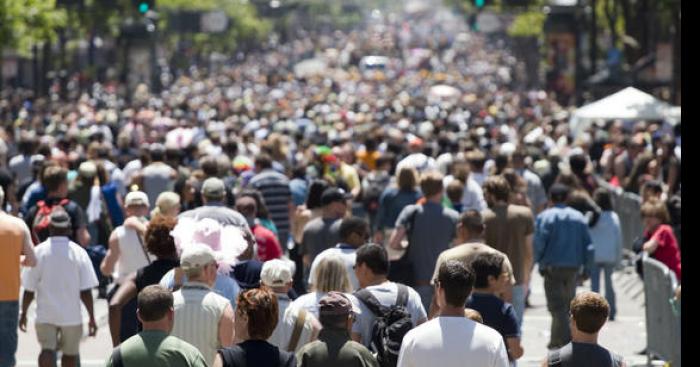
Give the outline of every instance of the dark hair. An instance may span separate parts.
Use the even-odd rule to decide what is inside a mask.
[[[339,234],[341,241],[345,241],[350,238],[353,233],[357,233],[361,231],[368,232],[369,230],[367,222],[362,218],[353,216],[343,219],[340,225]]]
[[[477,234],[482,234],[484,230],[483,218],[480,212],[473,209],[471,209],[464,212],[460,217],[460,221],[461,225],[467,229],[470,233]]]
[[[550,189],[549,195],[552,202],[555,203],[565,203],[567,200],[571,191],[570,187],[566,185],[558,183],[555,183]]]
[[[438,281],[439,287],[444,290],[447,303],[451,306],[456,307],[463,307],[472,290],[474,282],[474,275],[471,269],[467,268],[463,263],[455,260],[448,260],[440,265],[437,282]]]
[[[387,251],[383,246],[373,243],[369,243],[360,247],[356,252],[356,256],[355,265],[365,264],[375,275],[388,275],[390,264]]]
[[[177,219],[161,215],[156,215],[151,220],[145,235],[145,243],[147,250],[158,258],[162,258],[174,255],[176,255],[177,252],[174,240],[170,233],[177,223]]]
[[[271,336],[277,325],[279,316],[278,313],[278,303],[276,295],[271,290],[265,287],[255,288],[240,293],[237,300],[237,313],[245,315],[247,319],[248,334],[251,339],[266,340]]]
[[[219,166],[216,157],[211,155],[208,155],[202,158],[201,158],[199,163],[202,170],[207,177],[217,177],[219,172]]]
[[[313,209],[321,207],[321,198],[323,191],[324,191],[331,186],[324,180],[314,180],[309,186],[308,192],[306,200],[306,207],[309,209]]]
[[[470,265],[475,277],[474,286],[476,288],[487,288],[489,285],[489,276],[492,276],[497,279],[502,272],[504,259],[503,256],[493,253],[480,253],[472,261]]]
[[[257,190],[253,189],[246,189],[239,193],[238,197],[251,197],[256,201],[257,213],[256,217],[263,219],[269,219],[269,213],[268,209],[265,204],[264,199],[261,192]]]
[[[572,172],[578,175],[582,174],[586,168],[587,162],[586,156],[582,154],[576,154],[569,157],[569,165],[571,169]]]
[[[511,188],[508,182],[504,177],[499,175],[500,176],[491,176],[486,179],[483,185],[483,190],[491,195],[498,201],[507,201],[509,200]]]
[[[642,186],[641,193],[642,193],[646,190],[650,190],[656,194],[661,194],[663,191],[663,185],[660,181],[656,180],[646,181]]]
[[[605,188],[597,188],[594,193],[594,200],[599,207],[604,211],[613,211],[612,199],[611,194],[609,190]]]
[[[42,183],[45,187],[47,192],[50,193],[55,191],[59,189],[61,185],[67,182],[67,171],[59,166],[48,166],[44,171],[42,178]]]
[[[577,294],[571,302],[570,306],[571,314],[578,329],[585,333],[593,334],[598,332],[606,322],[609,314],[609,306],[606,299],[596,293],[587,291]]]
[[[255,158],[255,159],[254,163],[256,168],[261,169],[265,169],[272,168],[272,159],[269,154],[264,153],[259,155]]]
[[[142,321],[148,322],[161,320],[166,314],[169,309],[173,308],[174,300],[171,291],[157,284],[147,286],[140,291],[137,297],[137,304],[138,314]]]

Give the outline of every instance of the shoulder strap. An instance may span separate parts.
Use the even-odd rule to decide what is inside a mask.
[[[364,303],[375,316],[382,316],[384,308],[376,298],[368,289],[362,289],[355,292],[354,294],[360,301]]]
[[[146,259],[148,264],[152,263],[151,262],[151,259],[145,247],[142,239],[140,234],[136,231],[136,236],[139,242],[141,248]]]
[[[548,366],[551,367],[561,367],[562,365],[561,361],[560,350],[554,350],[549,353],[548,358]]]
[[[121,353],[120,346],[118,346],[113,350],[112,357],[112,366],[115,367],[124,367]]]
[[[305,308],[301,308],[299,314],[298,314],[295,322],[294,327],[289,344],[288,343],[287,351],[291,352],[295,351],[299,341],[305,323],[306,317],[307,312]]]
[[[397,306],[406,307],[406,306],[408,302],[408,291],[407,286],[403,285],[404,284],[397,283],[398,292],[397,296],[397,300],[396,304]]]

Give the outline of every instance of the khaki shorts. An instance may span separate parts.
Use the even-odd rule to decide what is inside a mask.
[[[42,350],[51,350],[56,351],[60,349],[64,355],[71,356],[77,356],[79,353],[79,347],[82,336],[82,325],[68,326],[58,326],[50,324],[40,323],[36,323],[35,325],[38,341]]]

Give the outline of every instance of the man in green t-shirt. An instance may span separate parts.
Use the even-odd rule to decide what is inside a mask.
[[[137,316],[143,325],[143,331],[131,337],[118,346],[106,362],[107,367],[151,366],[164,367],[206,367],[207,365],[201,353],[190,344],[173,336],[169,336],[174,324],[174,318],[173,297],[170,291],[159,285],[152,285],[145,288],[137,295]]]

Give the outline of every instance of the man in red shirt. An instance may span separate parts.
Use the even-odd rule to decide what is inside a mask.
[[[256,222],[257,207],[255,199],[250,196],[242,196],[236,199],[235,209],[245,217],[252,232],[255,237],[258,247],[258,259],[263,262],[273,259],[281,258],[282,254],[282,249],[276,237],[273,232]]]

